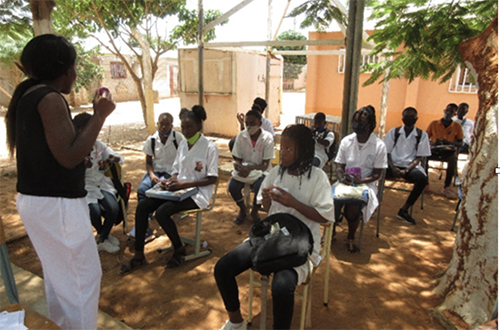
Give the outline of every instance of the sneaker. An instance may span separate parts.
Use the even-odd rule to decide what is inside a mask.
[[[129,231],[128,236],[135,239],[135,226]]]
[[[416,222],[408,212],[401,209],[400,209],[397,215],[397,218],[405,221],[411,224],[416,225]]]
[[[148,243],[154,240],[156,237],[153,232],[149,227],[146,232],[145,241],[145,243]]]
[[[120,241],[115,237],[110,234],[109,233],[108,238],[109,242],[114,245],[117,246],[121,245],[120,244]]]
[[[107,238],[106,240],[102,242],[97,244],[97,247],[98,251],[104,251],[113,254],[118,252],[119,250],[120,252],[120,247],[112,244]]]
[[[239,324],[235,324],[227,320],[223,327],[220,328],[220,330],[247,330],[247,325],[245,321]]]
[[[447,187],[442,189],[441,194],[447,198],[450,199],[454,200],[458,198],[456,194],[450,187]]]

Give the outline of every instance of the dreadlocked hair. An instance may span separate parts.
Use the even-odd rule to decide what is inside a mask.
[[[310,179],[315,149],[315,144],[311,129],[302,124],[293,124],[287,126],[282,133],[282,137],[285,136],[290,138],[295,142],[296,152],[298,155],[298,159],[293,164],[288,167],[280,166],[279,172],[282,178],[285,172],[298,170],[299,175],[301,176],[308,171],[308,179]]]

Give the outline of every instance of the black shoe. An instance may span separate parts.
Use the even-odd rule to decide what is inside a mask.
[[[407,211],[402,211],[404,210],[400,209],[397,215],[397,218],[405,221],[411,224],[416,225],[416,222]]]

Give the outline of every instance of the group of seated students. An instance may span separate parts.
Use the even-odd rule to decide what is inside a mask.
[[[408,106],[402,113],[403,126],[391,129],[382,142],[373,132],[376,126],[375,109],[369,105],[356,110],[352,118],[352,133],[342,139],[335,159],[338,183],[351,187],[366,185],[369,199],[364,203],[345,203],[332,197],[332,186],[322,167],[327,161],[325,149],[334,144],[335,134],[327,130],[325,115],[320,113],[315,116],[313,127],[297,124],[287,126],[281,136],[279,166],[271,167],[271,160],[274,156],[274,139],[271,133],[263,129],[262,111],[268,105],[257,105],[263,99],[257,98],[252,107],[245,115],[236,115],[243,128],[231,144],[234,166],[228,189],[239,210],[235,223],[242,224],[248,214],[242,191],[247,183],[255,193],[250,217],[253,222],[260,221],[259,210],[263,209],[268,215],[289,214],[301,220],[311,231],[314,243],[311,259],[318,263],[321,240],[320,224],[338,221],[338,212],[342,209],[348,228],[346,248],[351,254],[360,251],[354,242],[355,234],[361,220],[368,223],[378,205],[376,184],[387,167],[389,176],[401,177],[415,185],[397,217],[413,224],[417,223],[407,212],[428,184],[427,176],[421,165],[422,158],[430,156],[432,143],[444,143],[430,126],[427,133],[415,127],[418,117],[417,109]],[[207,115],[203,107],[195,106],[190,110],[183,108],[180,113],[182,134],[173,130],[173,117],[165,112],[158,117],[157,131],[147,139],[143,149],[146,155],[146,172],[138,189],[138,203],[135,214],[135,242],[133,257],[121,267],[120,274],[125,275],[147,264],[144,252],[146,233],[152,213],[173,244],[174,252],[164,268],[175,268],[182,265],[186,251],[172,216],[180,211],[208,207],[218,174],[219,149],[201,133]],[[109,234],[117,214],[116,192],[109,178],[103,175],[103,169],[114,162],[123,163],[123,157],[98,140],[87,159],[86,185],[92,225],[96,228],[98,249],[113,253],[119,250],[119,241]],[[214,276],[229,317],[222,329],[247,329],[241,314],[236,277],[252,266],[250,241],[248,239],[222,257],[215,266]],[[306,280],[310,269],[305,265],[275,272],[272,285],[274,329],[290,329],[293,312],[294,288]],[[164,189],[172,191],[198,186],[198,192],[183,201],[173,201],[147,197],[145,192],[157,183]],[[82,129],[90,118],[90,114],[80,114],[74,118],[75,127]],[[451,120],[446,114],[451,111],[447,106],[443,125]],[[104,223],[101,224],[101,207],[105,209]],[[352,169],[359,169],[355,176]]]

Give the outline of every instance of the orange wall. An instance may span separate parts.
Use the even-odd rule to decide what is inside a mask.
[[[449,82],[441,84],[434,81],[428,81],[417,78],[410,85],[406,79],[394,79],[390,81],[388,105],[385,132],[394,127],[402,125],[401,118],[401,113],[404,108],[410,106],[414,107],[419,111],[417,126],[425,130],[431,121],[442,117],[444,108],[450,103],[458,104],[464,102],[468,103],[470,108],[467,117],[474,120],[477,112],[478,104],[477,94],[455,93],[448,92]],[[344,74],[338,72],[339,55],[308,55],[306,99],[306,106],[305,113],[323,112],[329,115],[342,116],[342,105],[344,78]],[[382,84],[376,83],[363,88],[362,84],[369,78],[369,73],[361,73],[360,80],[357,108],[370,104],[377,109],[377,121],[380,117],[379,113],[381,102]],[[309,39],[344,39],[342,32],[330,32],[326,33],[310,32]],[[323,50],[340,49],[340,46],[310,46],[310,50]]]

